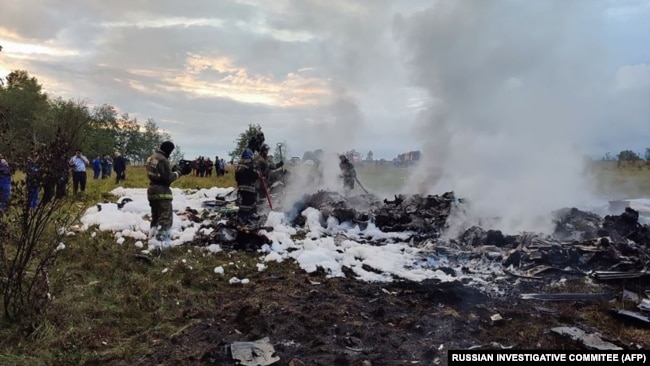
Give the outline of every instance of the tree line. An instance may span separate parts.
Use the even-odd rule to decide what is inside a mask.
[[[650,148],[646,148],[642,159],[641,155],[629,149],[620,151],[614,158],[608,151],[602,159],[604,161],[618,161],[619,165],[624,162],[632,163],[633,164],[638,161],[642,161],[644,160],[648,163],[650,163]]]
[[[119,113],[114,106],[107,104],[90,106],[83,101],[73,100],[65,100],[60,97],[52,97],[43,91],[43,87],[36,78],[31,76],[25,70],[15,70],[0,81],[0,124],[4,139],[1,153],[10,160],[19,160],[28,155],[35,145],[43,144],[54,137],[55,133],[62,135],[67,143],[70,152],[81,148],[88,157],[101,156],[118,151],[131,163],[142,164],[151,153],[165,140],[171,140],[170,134],[162,131],[154,120],[150,118],[142,123],[127,113]],[[184,155],[177,145],[171,160],[180,160]]]

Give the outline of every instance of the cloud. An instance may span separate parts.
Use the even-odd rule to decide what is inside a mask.
[[[650,89],[650,65],[646,64],[637,64],[635,65],[627,65],[622,67],[617,71],[616,78],[617,87],[622,90],[635,89],[643,89],[647,90]]]
[[[153,7],[148,0],[117,0],[109,3],[83,0],[37,0],[4,4],[0,15],[1,73],[22,67],[38,78],[51,95],[109,104],[142,118],[154,117],[190,155],[211,155],[210,149],[230,149],[236,136],[249,123],[261,123],[270,142],[286,140],[298,154],[315,148],[373,150],[377,158],[392,158],[396,153],[425,147],[424,128],[415,136],[407,134],[420,119],[431,120],[432,113],[448,120],[465,102],[474,105],[453,118],[482,119],[481,124],[467,125],[498,141],[504,118],[513,121],[506,127],[513,135],[551,137],[543,127],[528,132],[527,125],[513,122],[527,110],[542,111],[557,124],[572,113],[593,123],[587,131],[567,122],[575,144],[583,150],[598,148],[620,149],[629,144],[643,146],[643,132],[632,121],[615,128],[611,120],[638,121],[645,109],[636,102],[642,98],[643,88],[617,89],[627,72],[624,65],[647,64],[642,46],[648,42],[648,13],[640,7],[636,12],[624,9],[644,6],[642,1],[496,2],[456,3],[425,0],[371,0],[347,1],[285,0],[193,1],[191,6],[175,0],[158,0]],[[438,130],[440,151],[455,139],[445,138],[444,128]],[[615,103],[610,110],[593,109],[585,100],[598,104]],[[592,20],[601,14],[607,18],[606,27]],[[444,107],[422,112],[432,101]],[[531,95],[549,96],[533,104]],[[591,90],[599,90],[599,98],[590,98]],[[448,131],[458,137],[460,126]],[[435,42],[428,53],[425,42]],[[629,60],[618,54],[626,50]]]

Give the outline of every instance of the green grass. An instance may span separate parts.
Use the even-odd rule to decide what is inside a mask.
[[[594,162],[587,171],[591,174],[594,184],[596,193],[620,199],[644,197],[650,197],[650,166],[643,163],[638,163],[634,165],[625,164],[622,168],[617,166],[617,162],[611,161]]]
[[[55,266],[50,269],[51,293],[53,297],[49,309],[34,333],[27,333],[24,326],[0,320],[0,365],[99,364],[128,359],[147,353],[161,339],[172,336],[192,325],[216,303],[238,288],[227,283],[230,276],[255,279],[257,258],[256,254],[238,252],[211,254],[200,249],[185,246],[169,249],[151,263],[135,258],[135,254],[140,252],[131,238],[119,246],[112,234],[93,229],[64,239],[66,246]],[[650,196],[650,170],[631,167],[619,168],[615,165],[597,162],[590,167],[600,191],[633,196]],[[360,179],[367,188],[372,189],[400,184],[406,176],[404,168],[389,168],[367,167],[359,170]],[[81,212],[91,205],[113,197],[107,193],[117,187],[113,179],[95,180],[90,176],[85,196],[76,200],[75,209]],[[173,187],[186,188],[230,187],[235,185],[233,171],[223,177],[205,178],[186,176],[173,183]],[[119,185],[129,188],[142,188],[149,184],[143,167],[128,167],[127,180]],[[221,276],[213,272],[215,266],[224,266],[227,275]],[[281,266],[286,273],[297,270],[295,265],[286,263]]]

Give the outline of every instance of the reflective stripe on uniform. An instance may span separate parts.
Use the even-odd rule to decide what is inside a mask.
[[[160,194],[154,194],[148,195],[148,199],[151,200],[171,200],[173,199],[173,195],[172,194],[162,193]]]
[[[254,193],[257,192],[255,187],[253,186],[244,185],[240,185],[239,187],[238,185],[238,190],[248,192]]]

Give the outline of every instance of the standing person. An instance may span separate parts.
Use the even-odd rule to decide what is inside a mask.
[[[248,148],[243,151],[235,172],[235,178],[238,190],[238,207],[239,205],[237,220],[241,225],[253,224],[254,222],[256,212],[257,196],[256,186],[259,178],[259,174],[254,165],[253,160],[253,152]]]
[[[219,164],[220,172],[221,176],[223,176],[225,175],[225,171],[226,163],[224,159],[220,159]]]
[[[161,144],[160,149],[155,152],[147,159],[146,166],[147,175],[150,181],[150,184],[147,190],[147,196],[151,210],[150,238],[154,237],[161,242],[164,247],[169,246],[171,241],[171,229],[173,222],[173,208],[172,203],[173,197],[170,185],[182,175],[190,174],[192,171],[181,171],[177,164],[172,169],[168,159],[175,147],[171,141],[166,141]]]
[[[102,167],[101,162],[100,156],[98,155],[93,159],[92,163],[93,171],[93,179],[96,180],[99,178]]]
[[[11,192],[12,172],[10,165],[2,154],[0,154],[0,212],[5,210],[7,208],[9,201]]]
[[[208,156],[205,162],[205,170],[206,168],[205,176],[207,177],[211,177],[212,175],[213,162],[211,160]]]
[[[270,148],[267,144],[263,144],[260,148],[259,154],[255,157],[254,162],[256,168],[261,174],[264,180],[264,183],[260,180],[257,187],[258,193],[258,199],[262,202],[267,199],[266,195],[269,194],[268,189],[270,189],[271,183],[269,182],[270,176],[271,171],[280,168],[285,164],[282,161],[276,164],[271,160],[269,155],[268,155]]]
[[[38,160],[38,153],[35,151],[33,151],[28,159],[26,166],[26,183],[28,194],[27,201],[28,207],[33,209],[38,206],[38,201],[40,190],[40,177],[39,179],[40,172]]]
[[[110,178],[112,174],[113,170],[113,160],[108,153],[107,155],[106,153],[107,169],[107,178]]]
[[[101,175],[101,179],[107,179],[108,177],[108,165],[107,156],[106,154],[100,159]]]
[[[119,180],[125,181],[126,162],[124,158],[125,157],[122,157],[118,151],[115,151],[114,154],[113,165],[116,175],[116,184],[117,184],[121,181]]]
[[[69,160],[69,164],[72,168],[73,172],[72,174],[73,182],[73,194],[76,195],[79,189],[82,194],[85,193],[86,183],[87,179],[86,168],[89,164],[88,160],[82,153],[82,149],[77,149],[74,156]]]
[[[354,184],[356,176],[356,171],[353,165],[345,155],[340,155],[340,162],[339,167],[341,171],[341,177],[343,181],[344,191],[348,192],[354,189]]]

